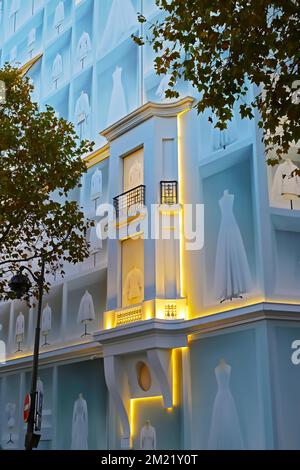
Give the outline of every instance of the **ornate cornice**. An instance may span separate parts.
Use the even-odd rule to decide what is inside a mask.
[[[135,110],[101,132],[99,134],[103,136],[110,142],[142,123],[153,117],[159,117],[170,118],[175,117],[184,112],[188,111],[192,108],[195,101],[192,97],[187,97],[175,102],[167,103],[159,103],[149,102]]]

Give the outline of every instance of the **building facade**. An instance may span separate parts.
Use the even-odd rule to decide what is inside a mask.
[[[257,121],[241,120],[237,111],[225,131],[216,130],[208,121],[209,111],[202,115],[196,113],[197,92],[187,83],[178,83],[178,100],[166,99],[164,94],[169,78],[155,75],[153,63],[154,54],[149,45],[138,47],[131,38],[132,33],[141,32],[136,13],[143,12],[150,22],[162,15],[151,0],[0,0],[0,63],[9,62],[21,68],[34,84],[33,97],[43,109],[46,104],[52,105],[58,115],[73,122],[79,136],[95,141],[95,151],[86,157],[88,169],[79,187],[69,195],[84,208],[86,216],[100,222],[88,235],[91,245],[89,259],[78,265],[66,267],[66,277],[55,279],[44,303],[39,380],[44,396],[41,449],[150,449],[300,449],[300,353],[300,221],[299,182],[289,174],[299,163],[295,148],[276,168],[267,168]],[[19,301],[0,303],[1,343],[6,350],[6,361],[0,366],[0,438],[2,448],[20,449],[24,444],[23,400],[29,389],[36,310]],[[118,220],[102,219],[97,208],[103,204],[113,204]],[[159,222],[160,232],[153,235],[153,219]]]

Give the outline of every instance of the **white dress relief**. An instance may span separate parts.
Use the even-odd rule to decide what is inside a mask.
[[[102,195],[102,172],[98,167],[93,174],[91,180],[90,200],[91,199],[93,201],[101,197]]]
[[[57,84],[59,79],[63,76],[63,62],[61,54],[57,53],[57,54],[53,62],[52,69],[52,80],[55,87],[56,88],[57,88]]]
[[[155,429],[150,423],[146,423],[146,425],[141,429],[140,438],[140,449],[143,450],[156,450],[156,433]]]
[[[217,245],[215,267],[215,274],[214,285],[216,298],[222,301],[239,297],[243,294],[250,291],[252,287],[251,273],[249,268],[248,261],[242,237],[233,212],[234,195],[226,190],[219,202],[221,210],[221,221],[218,238]]]
[[[215,373],[218,389],[214,402],[211,421],[208,443],[208,449],[225,450],[241,450],[244,448],[242,434],[238,415],[234,399],[230,389],[230,384],[231,366],[222,361],[215,369]]]
[[[51,329],[52,312],[51,307],[47,304],[43,310],[42,315],[42,323],[41,330],[43,334],[47,334]]]
[[[84,66],[84,63],[92,49],[92,47],[90,37],[88,33],[84,31],[80,38],[77,47],[77,52],[76,54],[77,60],[80,64],[81,68],[85,67]]]
[[[16,404],[14,403],[7,403],[5,407],[5,411],[7,419],[7,427],[9,430],[13,430],[16,424],[16,420],[15,416],[16,412]]]
[[[81,300],[78,312],[77,323],[82,323],[95,320],[95,313],[92,295],[86,290]]]
[[[122,68],[117,66],[112,76],[113,78],[113,85],[111,98],[108,113],[107,124],[110,125],[116,122],[123,117],[128,114],[127,108],[125,94],[122,81]]]
[[[2,23],[3,17],[3,0],[0,0],[0,24]]]
[[[9,57],[9,61],[12,66],[16,66],[17,58],[17,47],[15,46],[10,50]]]
[[[33,54],[34,47],[36,40],[36,29],[34,28],[32,28],[29,33],[28,36],[28,52],[30,56],[30,59],[32,56],[32,52]]]
[[[102,37],[100,45],[100,49],[102,54],[106,53],[115,47],[124,39],[130,35],[130,33],[133,29],[138,27],[137,17],[137,13],[134,8],[131,0],[112,0],[112,4]]]
[[[16,14],[20,9],[21,5],[21,0],[12,0],[11,5],[10,12],[10,16],[12,16]]]
[[[75,112],[75,119],[76,129],[80,140],[88,139],[89,131],[89,127],[90,107],[88,94],[82,91],[81,94],[76,103]]]
[[[141,162],[135,161],[131,167],[128,174],[129,186],[130,188],[134,188],[142,184],[143,182],[143,170]]]
[[[17,343],[18,342],[22,342],[24,338],[25,326],[25,320],[24,315],[20,312],[16,320],[16,327],[15,334]]]
[[[299,168],[290,160],[286,160],[286,161],[279,165],[275,173],[272,186],[271,193],[271,198],[272,202],[281,201],[284,199],[297,199],[300,195],[300,177],[292,173]]]
[[[57,6],[55,11],[54,18],[54,28],[56,29],[59,34],[60,30],[60,29],[64,21],[65,15],[64,6],[64,2],[62,1],[60,1]]]
[[[89,240],[90,246],[90,252],[91,254],[95,254],[96,253],[102,249],[102,237],[100,237],[98,236],[99,228],[97,231],[97,222],[96,225],[90,228]]]
[[[166,102],[168,103],[176,101],[179,98],[169,98],[165,96],[165,94],[166,90],[170,88],[169,85],[170,80],[171,78],[171,74],[166,74],[161,80],[159,85],[156,91],[156,95],[162,102]]]
[[[231,120],[227,122],[227,128],[223,130],[221,130],[218,128],[214,127],[214,126],[216,119],[214,119],[214,124],[212,124],[212,141],[213,149],[214,151],[226,148],[227,146],[231,144],[237,140],[237,133],[235,117],[233,116]]]
[[[125,282],[124,291],[124,295],[125,299],[129,305],[132,305],[141,302],[143,299],[144,282],[143,277],[141,270],[135,267],[136,268],[131,269],[126,278]]]
[[[80,395],[79,398],[75,401],[73,410],[72,429],[72,437],[71,450],[88,450],[88,412],[87,403],[85,399]]]

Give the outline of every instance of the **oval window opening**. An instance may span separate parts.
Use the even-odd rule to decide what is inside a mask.
[[[140,361],[139,361],[136,366],[138,383],[140,387],[143,391],[147,391],[150,389],[151,385],[151,375],[150,371],[148,367],[144,362]]]

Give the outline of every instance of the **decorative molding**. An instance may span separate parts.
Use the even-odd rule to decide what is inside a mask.
[[[157,117],[170,118],[175,117],[182,113],[191,110],[195,102],[194,98],[187,97],[178,101],[170,103],[159,103],[149,102],[137,109],[99,133],[110,142],[111,142],[122,135],[127,132],[153,117]]]
[[[60,347],[55,350],[40,352],[39,359],[39,365],[44,367],[48,365],[52,367],[56,365],[79,362],[86,360],[97,359],[102,357],[102,348],[98,343],[92,342],[86,342],[86,343],[63,347]],[[6,363],[0,366],[0,373],[16,373],[32,367],[32,363],[33,357],[31,353],[17,358],[8,360]]]

